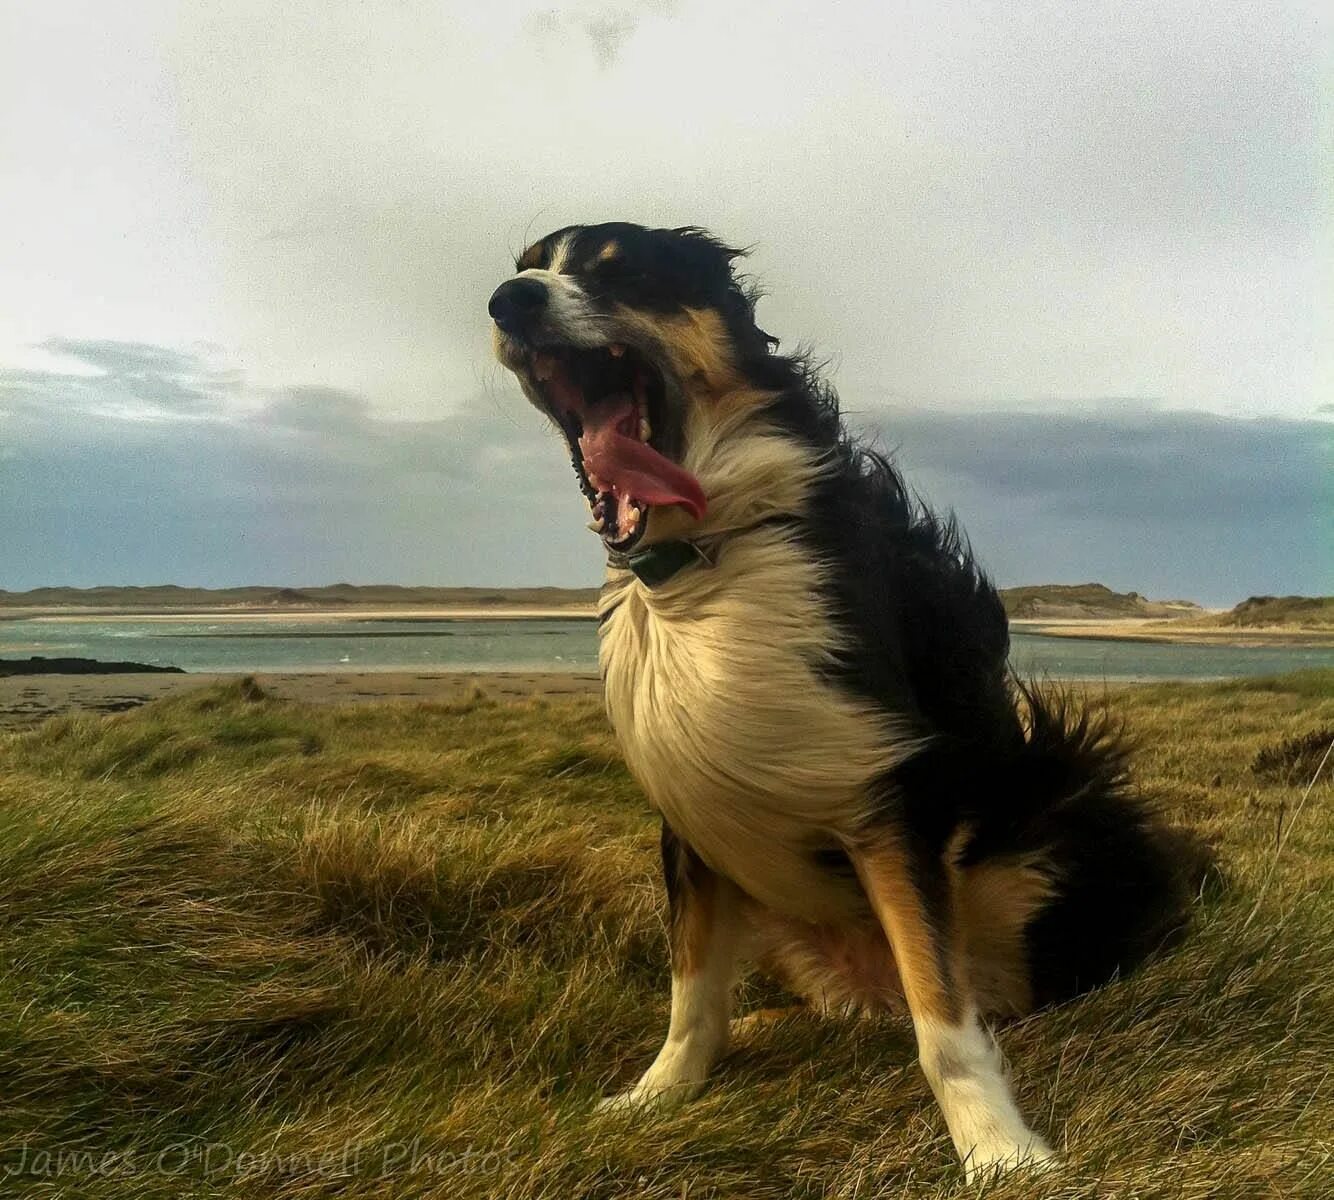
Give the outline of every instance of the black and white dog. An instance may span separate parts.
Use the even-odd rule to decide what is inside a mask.
[[[754,298],[732,272],[737,253],[697,228],[666,230],[618,223],[564,228],[530,246],[489,300],[497,356],[563,433],[610,564],[598,614],[606,706],[629,767],[662,817],[662,851],[671,913],[672,1011],[665,1046],[635,1086],[609,1103],[638,1106],[695,1095],[728,1039],[730,994],[743,963],[758,963],[820,1012],[908,1011],[924,1069],[968,1174],[1051,1161],[1053,1152],[1018,1113],[985,1018],[1018,1015],[1074,995],[1134,966],[1183,926],[1190,888],[1173,861],[1172,838],[1128,793],[1124,754],[1107,722],[1010,677],[1006,614],[954,525],[917,505],[888,461],[844,432],[836,398],[803,357],[784,356],[754,321]]]

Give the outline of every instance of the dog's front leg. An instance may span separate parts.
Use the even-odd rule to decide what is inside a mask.
[[[601,1102],[603,1108],[684,1102],[700,1093],[710,1069],[727,1045],[731,995],[738,968],[741,918],[739,890],[730,881],[712,871],[664,822],[662,833],[662,858],[670,909],[671,1013],[667,1038],[656,1059],[633,1088]]]
[[[1026,1125],[1013,1100],[1000,1052],[979,1017],[972,994],[957,921],[957,882],[952,866],[925,847],[916,846],[904,830],[884,829],[852,855],[861,883],[892,947],[915,1029],[921,1065],[938,1102],[969,1180],[1020,1166],[1042,1169],[1054,1163],[1053,1150]]]

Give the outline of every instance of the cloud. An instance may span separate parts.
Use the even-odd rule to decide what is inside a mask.
[[[1328,398],[1329,352],[1319,321],[1321,48],[1315,6],[1174,0],[1115,6],[1083,0],[1037,6],[975,1],[812,6],[787,0],[655,3],[618,0],[465,5],[406,0],[124,6],[123,19],[69,19],[70,4],[32,7],[0,43],[0,72],[14,116],[5,149],[7,226],[24,234],[0,240],[0,353],[70,329],[159,344],[219,341],[269,384],[306,382],[361,392],[377,409],[428,416],[441,397],[470,395],[487,370],[486,300],[521,242],[570,221],[617,218],[708,225],[733,243],[757,245],[751,265],[767,286],[765,328],[841,356],[840,382],[851,398],[903,393],[955,404],[1006,406],[1030,395],[1162,394],[1172,406],[1303,415]]]
[[[1245,520],[1259,509],[1272,508],[1287,512],[1317,503],[1324,462],[1334,461],[1334,428],[1323,422],[1263,418],[1243,419],[1124,406],[1118,411],[1089,415],[1062,413],[901,413],[872,422],[883,437],[903,439],[905,464],[957,476],[992,495],[1042,503],[1061,513],[1181,523]]]
[[[584,583],[597,569],[584,555],[585,570],[572,569],[586,540],[584,505],[569,481],[569,467],[537,412],[517,401],[501,413],[488,397],[430,420],[394,421],[378,417],[366,396],[324,387],[255,388],[225,384],[201,389],[202,399],[169,420],[145,420],[121,406],[122,376],[74,377],[58,372],[7,372],[0,379],[0,507],[0,559],[9,588],[44,579],[79,581],[180,578],[213,585],[232,579],[335,579],[417,578],[444,583],[481,579],[504,583],[542,577]],[[161,372],[166,389],[217,376],[202,359],[185,354],[175,375]]]
[[[67,372],[0,367],[0,402],[8,401],[13,406],[39,407],[45,402],[58,402],[65,413],[102,414],[145,420],[204,414],[219,409],[240,385],[240,376],[234,371],[214,368],[198,354],[145,343],[56,337],[48,339],[36,347],[52,358],[67,361],[77,369]]]
[[[626,44],[647,17],[669,17],[677,10],[676,0],[639,0],[639,2],[578,4],[563,12],[557,9],[540,9],[527,15],[524,20],[524,27],[529,37],[541,51],[546,51],[569,29],[579,30],[587,39],[598,67],[604,72],[614,66]]]
[[[3,587],[168,581],[217,585],[257,582],[308,584],[341,580],[449,584],[592,584],[601,576],[599,556],[559,440],[513,388],[471,395],[468,402],[426,420],[387,420],[366,394],[323,386],[256,387],[197,353],[143,345],[60,341],[58,351],[102,372],[80,377],[60,370],[0,372],[0,558]],[[1334,427],[1324,420],[1241,419],[1155,410],[1119,401],[1089,414],[1032,411],[964,414],[885,406],[851,414],[850,423],[895,453],[912,486],[936,506],[957,509],[981,558],[1002,583],[1099,580],[1121,589],[1225,603],[1254,592],[1334,592],[1329,556]],[[125,407],[126,383],[152,376],[152,400]]]
[[[1248,419],[1165,411],[1124,404],[1090,414],[1063,412],[998,412],[970,415],[924,411],[897,411],[865,416],[864,423],[884,446],[897,449],[897,460],[917,489],[935,504],[957,510],[981,558],[1003,583],[1097,581],[1153,595],[1227,604],[1255,592],[1334,593],[1334,565],[1323,548],[1334,542],[1334,426],[1319,420]]]

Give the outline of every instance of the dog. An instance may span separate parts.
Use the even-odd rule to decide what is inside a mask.
[[[496,356],[563,436],[609,565],[597,612],[605,706],[629,768],[662,818],[661,851],[670,913],[671,1015],[663,1049],[634,1086],[606,1103],[618,1109],[678,1102],[696,1096],[728,1041],[731,992],[744,963],[759,965],[819,1013],[905,1012],[912,1022],[921,1064],[968,1177],[1053,1163],[1055,1153],[1018,1112],[989,1023],[1065,1000],[1133,968],[1182,931],[1192,888],[1173,851],[1172,835],[1130,791],[1125,744],[1110,721],[1067,696],[1014,679],[1008,667],[1008,625],[1000,599],[955,524],[916,501],[889,460],[845,431],[836,397],[808,356],[784,354],[755,321],[756,293],[734,267],[742,254],[698,227],[663,229],[614,223],[564,227],[527,247],[488,301]]]

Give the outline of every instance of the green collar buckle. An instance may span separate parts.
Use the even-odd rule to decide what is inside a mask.
[[[686,567],[693,565],[713,566],[713,560],[698,543],[686,540],[672,540],[655,544],[623,554],[614,552],[609,555],[608,562],[614,567],[630,570],[645,586],[651,589],[666,583]]]

